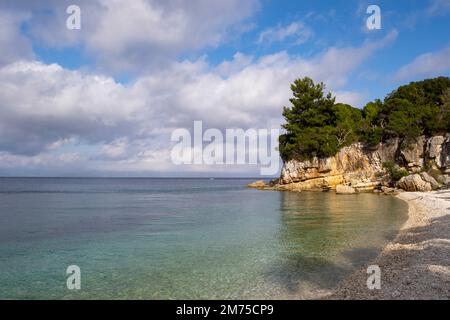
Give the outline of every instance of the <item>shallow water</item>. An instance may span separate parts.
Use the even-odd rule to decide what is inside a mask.
[[[407,205],[397,198],[370,194],[338,196],[333,193],[307,192],[300,193],[261,191],[244,188],[252,180],[238,179],[62,179],[0,178],[0,299],[89,299],[102,298],[125,299],[259,298],[263,299],[308,298],[316,291],[330,289],[340,280],[358,267],[365,266],[396,233],[400,226],[406,219]],[[69,291],[66,286],[66,267],[77,264],[81,269],[81,290]]]

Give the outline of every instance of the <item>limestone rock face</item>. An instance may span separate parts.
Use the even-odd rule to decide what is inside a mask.
[[[309,160],[299,161],[294,160],[286,162],[282,168],[280,180],[282,184],[296,184],[296,188],[304,190],[319,189],[324,189],[328,188],[335,189],[337,185],[344,184],[349,184],[365,190],[372,190],[386,175],[383,168],[383,163],[387,161],[394,161],[394,156],[398,146],[398,140],[394,139],[386,143],[381,144],[376,148],[372,150],[367,148],[363,143],[355,143],[350,146],[342,148],[335,156],[322,159],[315,157]]]
[[[400,151],[400,152],[404,159],[407,164],[408,168],[413,171],[420,171],[420,169],[424,163],[424,148],[427,141],[425,137],[421,136],[408,147]],[[435,147],[441,146],[443,140],[440,145],[436,145]],[[431,140],[434,138],[430,139]]]
[[[441,168],[443,164],[442,153],[443,146],[446,139],[442,136],[436,136],[431,138],[430,138],[427,144],[427,151],[429,159],[433,159],[438,167]]]
[[[330,187],[334,188],[339,184],[344,182],[355,183],[372,181],[376,172],[382,171],[382,164],[386,157],[383,153],[378,150],[367,153],[363,144],[357,143],[350,146],[342,148],[334,157],[320,159],[316,157],[309,160],[301,161],[289,161],[283,165],[281,176],[281,182],[284,184],[305,182],[305,189],[310,189],[310,185],[315,188]]]
[[[442,172],[444,176],[450,174],[450,134],[431,137],[421,136],[408,147],[403,148],[401,141],[397,138],[381,143],[375,147],[366,145],[359,142],[343,148],[334,156],[326,158],[314,158],[302,160],[292,160],[285,162],[281,172],[279,183],[285,190],[324,190],[335,189],[339,185],[349,185],[357,191],[369,191],[381,185],[387,186],[390,181],[389,175],[383,167],[384,163],[390,161],[394,162],[405,168],[412,174],[424,171],[425,164]],[[424,184],[420,184],[420,188],[425,189],[439,187],[439,183],[432,177],[428,175],[424,176],[418,176]]]
[[[442,149],[440,157],[441,168],[446,174],[450,174],[450,134],[446,134],[446,139],[442,145]]]
[[[430,183],[423,180],[420,174],[413,174],[402,178],[398,181],[396,185],[397,187],[406,191],[421,191],[423,192],[432,191],[432,187]]]

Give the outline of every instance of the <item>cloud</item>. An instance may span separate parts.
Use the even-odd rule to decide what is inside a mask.
[[[168,65],[181,55],[195,53],[202,49],[215,47],[239,33],[248,31],[251,24],[249,20],[259,8],[259,0],[242,1],[238,0],[211,1],[207,0],[132,0],[80,0],[76,3],[81,9],[81,30],[67,30],[66,25],[67,14],[65,9],[74,1],[64,0],[60,1],[50,0],[41,0],[38,7],[32,0],[24,1],[17,5],[10,4],[16,11],[25,12],[31,16],[27,22],[30,35],[39,45],[54,48],[78,47],[83,49],[84,53],[94,58],[102,71],[110,73],[132,72],[141,74],[154,68]]]
[[[1,50],[0,57],[0,66],[23,59],[29,59],[33,58],[33,54],[31,45],[27,39],[20,34],[20,24],[29,17],[23,14],[14,14],[10,12],[0,11],[0,46]]]
[[[117,159],[121,158],[126,157],[126,153],[128,146],[128,139],[126,138],[121,138],[106,144],[102,145],[100,149],[99,154],[104,156],[110,159]]]
[[[267,29],[260,33],[257,42],[259,44],[270,44],[276,42],[282,42],[288,39],[293,40],[294,44],[299,45],[304,43],[312,37],[313,31],[302,22],[301,21],[297,21],[285,26],[278,25],[277,27]]]
[[[364,97],[359,92],[339,91],[334,92],[334,93],[336,97],[336,102],[347,104],[354,106],[359,106],[363,103]]]
[[[86,42],[101,21],[101,16],[105,9],[98,0],[91,1],[81,0],[77,1],[63,0],[58,1],[52,0],[45,0],[37,2],[31,3],[28,6],[16,8],[16,10],[27,12],[31,17],[26,21],[27,31],[31,38],[40,46],[47,48],[58,49],[83,47],[87,49]],[[69,16],[66,12],[68,6],[74,4],[79,5],[81,12],[81,30],[71,30],[66,27],[66,21]]]
[[[0,150],[8,150],[14,153],[23,154],[35,154],[63,139],[69,139],[74,136],[81,136],[90,143],[111,139],[128,131],[127,126],[136,120],[133,113],[143,102],[137,101],[138,97],[132,96],[131,92],[110,78],[94,75],[85,75],[79,72],[66,70],[57,65],[47,65],[37,62],[17,62],[0,69],[0,108],[1,112],[0,127]]]
[[[429,7],[427,9],[427,14],[430,16],[442,16],[447,14],[450,13],[450,2],[447,0],[431,0],[430,3]]]
[[[436,52],[431,52],[420,55],[411,62],[401,67],[395,74],[394,79],[398,81],[407,80],[412,80],[419,77],[429,77],[442,75],[447,74],[450,70],[450,46],[448,46]]]
[[[169,67],[138,78],[128,85],[123,85],[108,76],[64,69],[60,65],[29,61],[16,62],[0,68],[0,166],[4,168],[15,164],[25,167],[51,166],[63,163],[74,170],[106,170],[110,171],[145,170],[176,171],[181,169],[172,165],[170,161],[170,135],[173,129],[181,127],[191,129],[194,120],[203,120],[205,128],[279,128],[282,121],[281,113],[283,105],[288,105],[291,94],[289,86],[294,79],[306,76],[326,83],[329,90],[336,91],[339,102],[355,103],[361,100],[361,96],[355,92],[343,90],[351,73],[378,49],[388,44],[395,36],[391,34],[377,41],[364,43],[359,47],[330,48],[308,59],[290,55],[284,51],[256,58],[238,53],[232,59],[217,66],[211,66],[205,58],[189,61],[174,62]]]

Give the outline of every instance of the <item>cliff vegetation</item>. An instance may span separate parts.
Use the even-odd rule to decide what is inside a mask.
[[[441,77],[415,82],[400,87],[386,96],[384,100],[377,99],[366,104],[362,110],[346,104],[336,103],[335,98],[330,92],[325,93],[325,85],[321,83],[316,83],[311,79],[306,77],[295,81],[291,86],[293,96],[290,100],[291,106],[283,108],[283,115],[286,121],[283,127],[286,132],[280,136],[279,145],[280,154],[285,162],[291,160],[307,160],[315,157],[322,158],[330,157],[336,154],[343,148],[357,142],[361,142],[373,147],[391,139],[398,139],[403,149],[407,148],[422,136],[429,136],[443,135],[450,130],[450,77]]]

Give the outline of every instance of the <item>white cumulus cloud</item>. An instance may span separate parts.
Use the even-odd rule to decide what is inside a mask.
[[[414,80],[419,77],[430,77],[443,75],[447,75],[450,71],[450,46],[448,46],[436,52],[429,52],[421,55],[416,58],[411,62],[401,67],[396,73],[394,78],[399,81],[406,80]]]
[[[365,61],[370,55],[393,39],[392,34],[376,42],[367,42],[358,47],[330,48],[317,55],[307,59],[281,52],[257,58],[237,53],[233,59],[214,67],[204,58],[193,61],[175,62],[168,68],[140,77],[130,84],[123,85],[108,76],[64,69],[60,65],[29,61],[15,62],[0,68],[0,168],[22,167],[27,168],[70,168],[74,170],[145,171],[177,171],[182,169],[170,163],[171,132],[178,127],[192,129],[193,120],[203,120],[205,128],[217,128],[223,130],[227,128],[280,128],[282,107],[289,104],[290,92],[289,85],[297,78],[308,76],[327,84],[327,89],[335,91],[339,102],[356,103],[362,99],[358,93],[345,90],[349,75]],[[196,167],[195,171],[213,169]]]

